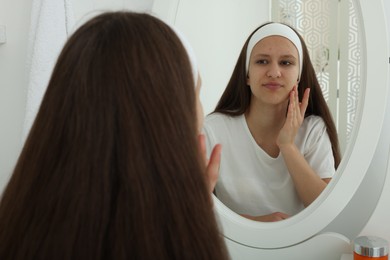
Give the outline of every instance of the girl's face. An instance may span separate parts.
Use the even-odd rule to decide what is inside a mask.
[[[273,105],[284,104],[288,103],[288,97],[293,87],[298,84],[299,70],[299,65],[298,52],[294,44],[286,38],[281,36],[269,36],[258,42],[254,47],[250,56],[249,66],[247,80],[247,85],[249,85],[252,93],[251,102]]]

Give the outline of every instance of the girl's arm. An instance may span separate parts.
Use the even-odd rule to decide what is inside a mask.
[[[321,193],[325,189],[331,178],[321,179],[310,166],[304,157],[296,146],[294,141],[299,128],[302,124],[308,103],[309,95],[309,88],[306,89],[301,104],[299,101],[298,95],[296,87],[294,87],[290,94],[290,100],[285,124],[284,125],[280,132],[277,140],[277,144],[284,159],[293,181],[298,194],[304,205],[306,207],[312,203]]]

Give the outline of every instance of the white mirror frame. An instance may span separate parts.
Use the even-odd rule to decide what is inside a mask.
[[[347,148],[343,159],[338,169],[337,175],[315,202],[303,211],[287,220],[271,223],[262,223],[249,220],[239,216],[214,197],[214,203],[225,237],[232,242],[256,248],[272,249],[288,247],[302,242],[314,236],[322,231],[340,215],[354,197],[369,168],[378,145],[379,139],[382,129],[389,93],[388,75],[389,55],[387,33],[383,1],[374,1],[356,0],[356,7],[360,9],[361,17],[360,21],[363,49],[362,53],[365,64],[362,64],[363,77],[360,92],[361,96],[358,109],[358,116],[351,142]],[[173,23],[178,10],[180,0],[155,0],[153,12],[168,22]],[[356,226],[364,226],[364,222]],[[381,190],[382,186],[374,188]]]
[[[302,212],[291,218],[280,222],[268,223],[260,223],[245,219],[236,214],[214,197],[214,201],[222,226],[224,234],[227,238],[240,244],[258,248],[281,248],[300,243],[319,233],[339,215],[352,199],[366,174],[376,150],[381,132],[385,113],[389,88],[388,79],[388,71],[389,61],[387,33],[383,3],[379,1],[363,1],[356,1],[356,6],[360,8],[362,19],[360,19],[363,36],[363,52],[365,64],[362,71],[366,72],[363,76],[359,109],[360,119],[356,121],[357,126],[353,135],[353,139],[347,150],[338,170],[338,174],[316,201]],[[383,187],[375,187],[381,191]]]

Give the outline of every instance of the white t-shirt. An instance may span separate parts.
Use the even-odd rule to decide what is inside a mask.
[[[218,143],[222,144],[222,153],[219,178],[215,189],[216,195],[225,205],[238,214],[247,214],[257,216],[270,214],[274,212],[282,212],[293,216],[304,208],[298,196],[287,168],[281,154],[276,158],[269,156],[256,142],[250,132],[244,115],[234,117],[218,113],[214,113],[206,117],[203,130],[206,137],[207,154],[210,155],[212,148]],[[330,178],[335,174],[334,161],[329,137],[326,131],[326,127],[321,117],[312,115],[305,118],[298,132],[295,142],[298,148],[314,171],[322,178]]]

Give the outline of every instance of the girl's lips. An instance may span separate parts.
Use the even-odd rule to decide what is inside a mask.
[[[281,84],[277,83],[274,83],[273,82],[269,83],[263,84],[264,87],[271,90],[275,90],[281,87]]]

